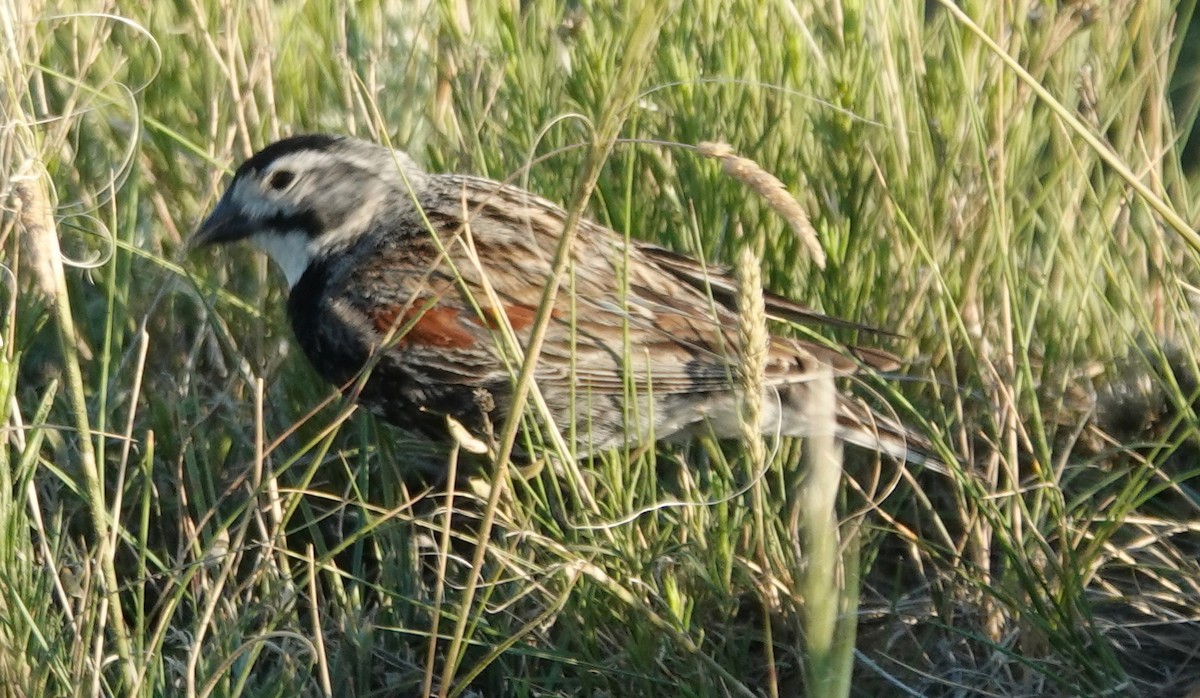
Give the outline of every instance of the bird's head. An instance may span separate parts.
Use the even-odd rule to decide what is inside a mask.
[[[408,156],[359,139],[313,133],[286,138],[267,146],[245,161],[237,170],[225,193],[188,242],[192,248],[245,240],[264,250],[285,274],[290,288],[295,285],[313,260],[343,248],[371,231],[378,216],[387,208],[407,205],[424,182],[424,175]]]

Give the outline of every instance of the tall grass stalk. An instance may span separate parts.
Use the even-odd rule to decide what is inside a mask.
[[[463,610],[470,609],[482,569],[497,505],[505,487],[510,459],[540,351],[560,284],[569,262],[571,245],[578,222],[596,185],[601,169],[633,104],[628,86],[640,84],[653,47],[671,3],[659,2],[644,5],[632,22],[622,65],[608,91],[608,107],[601,112],[577,187],[567,210],[568,214],[553,261],[551,275],[545,288],[530,332],[525,359],[515,384],[510,404],[510,413],[499,435],[500,449],[497,455],[490,495],[483,515],[477,544],[461,602]],[[461,656],[462,644],[472,615],[461,612],[452,636],[440,696],[448,696]]]
[[[57,227],[53,217],[46,180],[39,174],[44,167],[35,152],[21,153],[27,166],[26,174],[15,177],[14,192],[19,204],[19,219],[33,256],[32,265],[44,271],[40,280],[43,291],[47,292],[57,328],[66,388],[80,455],[79,464],[87,506],[95,539],[96,561],[100,573],[105,605],[100,613],[101,617],[110,619],[125,682],[131,686],[136,684],[138,672],[123,608],[113,560],[116,523],[110,518],[102,478],[96,456],[77,344],[77,333],[72,314],[72,304],[63,270]],[[104,644],[102,636],[97,635],[97,650]],[[93,688],[99,690],[99,673]]]
[[[836,400],[832,374],[827,371],[816,375],[809,383],[809,416],[812,431],[805,444],[807,470],[800,490],[799,525],[804,560],[800,586],[804,601],[804,622],[807,657],[805,681],[808,696],[849,696],[852,674],[853,643],[857,599],[847,595],[848,584],[842,558],[843,549],[847,554],[856,552],[855,546],[844,546],[839,533],[836,505],[842,473],[842,456],[840,444],[835,438]]]

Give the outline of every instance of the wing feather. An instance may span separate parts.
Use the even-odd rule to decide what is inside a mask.
[[[520,342],[526,343],[566,215],[560,207],[524,191],[483,180],[456,175],[433,177],[447,191],[425,200],[436,202],[403,226],[404,235],[373,251],[372,274],[347,277],[342,295],[371,319],[370,327],[384,329],[376,316],[382,304],[408,308],[401,314],[416,331],[392,345],[395,361],[424,365],[444,373],[462,365],[463,384],[489,383],[499,377],[482,369],[490,363],[502,372],[493,311],[469,304],[461,292],[464,285],[480,305],[486,298],[483,277],[499,298]],[[739,364],[734,281],[725,269],[704,266],[688,258],[653,245],[626,242],[602,226],[583,219],[576,235],[569,278],[556,299],[537,375],[540,382],[570,384],[605,393],[625,392],[627,378],[663,394],[730,390]],[[898,363],[889,353],[873,349],[837,348],[799,339],[775,339],[771,347],[766,378],[768,384],[781,385],[806,380],[817,363],[829,366],[838,374],[852,374],[864,365],[893,369]],[[770,318],[883,333],[870,327],[825,316],[777,295],[767,294]],[[435,223],[441,245],[435,245],[424,221]],[[430,320],[410,317],[422,307]],[[381,304],[383,288],[393,295]]]

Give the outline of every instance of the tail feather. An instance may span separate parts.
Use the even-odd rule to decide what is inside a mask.
[[[894,459],[928,467],[945,473],[946,468],[933,445],[928,439],[896,419],[872,408],[863,402],[844,395],[839,402],[839,413],[836,417],[836,433],[839,439],[863,448],[881,452]]]
[[[889,413],[872,407],[862,399],[845,393],[836,394],[835,414],[823,415],[813,403],[810,383],[773,386],[764,394],[763,433],[804,438],[832,427],[834,434],[839,440],[865,449],[879,452],[895,460],[929,467],[939,472],[948,472],[945,464],[930,440]],[[729,437],[737,433],[738,412],[731,409],[718,433]]]

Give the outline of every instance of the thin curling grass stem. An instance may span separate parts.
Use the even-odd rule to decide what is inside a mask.
[[[456,672],[462,659],[472,605],[478,588],[488,544],[500,500],[504,490],[516,437],[560,282],[570,262],[570,251],[581,216],[599,177],[600,171],[634,102],[628,86],[641,84],[655,43],[673,2],[644,5],[630,32],[625,61],[609,88],[610,98],[605,102],[608,106],[598,119],[596,132],[568,210],[568,216],[555,254],[552,276],[548,279],[531,331],[524,362],[514,389],[509,415],[502,429],[491,489],[480,525],[478,540],[462,597],[461,608],[454,630],[441,683],[440,696],[459,695],[466,686],[452,688]]]
[[[50,206],[46,180],[41,175],[31,175],[16,183],[15,190],[20,209],[19,218],[30,243],[29,247],[39,258],[33,261],[44,272],[40,280],[44,291],[50,294],[62,358],[63,369],[69,404],[79,436],[80,468],[95,540],[96,553],[105,589],[105,597],[125,684],[131,691],[138,682],[138,672],[119,594],[111,542],[116,540],[115,521],[110,520],[93,442],[76,340],[77,336],[64,272],[56,227]],[[40,171],[41,167],[31,159],[29,169]]]

